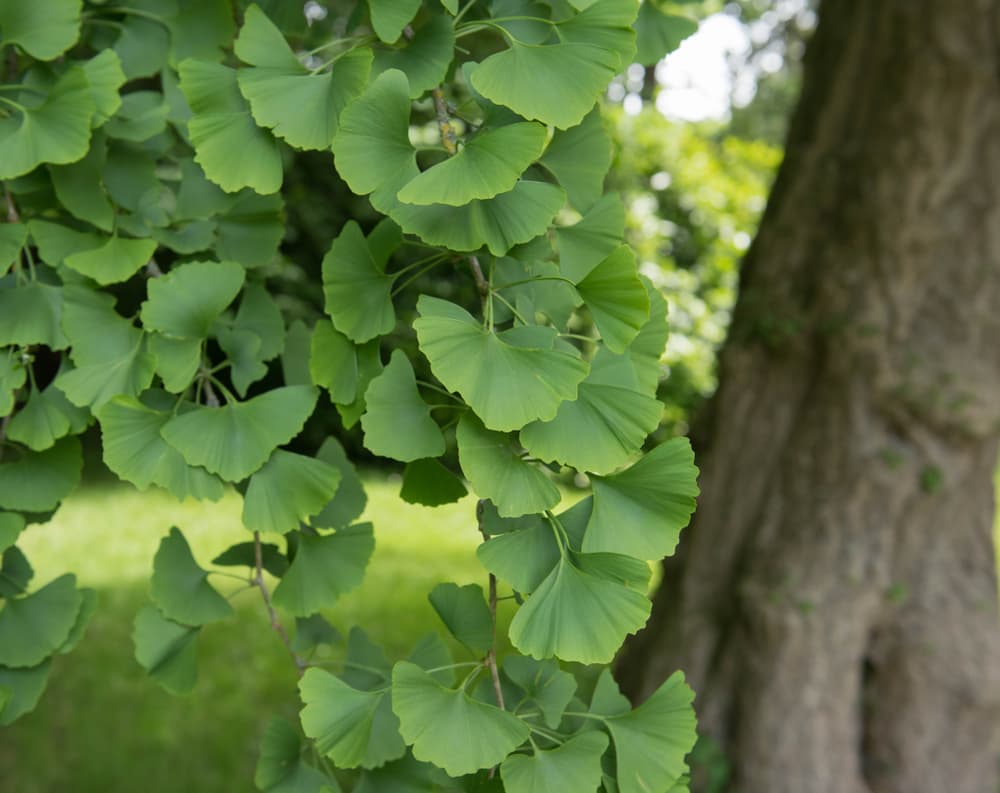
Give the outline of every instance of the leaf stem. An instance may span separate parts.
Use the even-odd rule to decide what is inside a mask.
[[[563,276],[535,276],[535,277],[523,279],[511,282],[495,287],[496,290],[501,290],[539,281],[558,281],[567,283],[571,286],[575,286],[573,281]]]
[[[489,588],[489,598],[488,603],[491,622],[491,643],[484,661],[490,672],[491,678],[498,707],[502,710],[506,709],[496,658],[496,616],[498,599],[497,594],[497,580],[495,575],[490,571],[488,584]],[[477,502],[476,513],[478,529],[485,542],[491,540],[485,529],[484,522],[486,500],[481,499]],[[491,779],[495,776],[496,768],[495,765],[488,774]]]
[[[494,290],[492,294],[510,310],[516,319],[524,325],[530,324],[525,319],[510,302]]]
[[[4,180],[3,187],[4,197],[6,208],[7,223],[17,223],[21,219],[13,197],[9,189],[8,183]]]
[[[442,254],[437,260],[431,262],[414,273],[408,278],[393,287],[391,294],[393,297],[424,275],[447,260],[448,254]]]
[[[276,632],[292,657],[300,677],[304,674],[306,664],[292,647],[291,641],[273,606],[270,594],[263,576],[263,564],[262,549],[259,530],[253,532],[254,541],[255,573],[253,583],[260,591],[270,619],[271,628]]]

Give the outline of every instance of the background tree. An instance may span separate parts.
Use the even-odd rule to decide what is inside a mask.
[[[1000,110],[1000,2],[985,0],[971,3],[826,1],[806,59],[803,94],[790,130],[786,155],[759,232],[742,267],[740,295],[721,361],[720,386],[699,427],[702,505],[677,557],[667,565],[653,623],[630,646],[620,666],[635,696],[642,696],[666,670],[683,667],[695,681],[701,730],[720,743],[731,764],[733,789],[746,793],[971,792],[996,791],[1000,742],[1000,637],[991,531],[1000,406],[998,209]]]

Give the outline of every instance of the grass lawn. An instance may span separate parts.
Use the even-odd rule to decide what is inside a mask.
[[[235,595],[236,618],[205,628],[199,644],[199,683],[190,697],[171,696],[149,679],[133,659],[131,635],[133,614],[146,602],[152,559],[161,538],[174,524],[183,530],[203,567],[221,550],[248,537],[240,522],[240,498],[232,493],[218,503],[178,502],[162,492],[139,493],[125,485],[92,486],[68,499],[50,524],[29,528],[20,545],[36,569],[36,585],[67,571],[75,572],[81,584],[99,589],[100,606],[83,641],[72,654],[56,658],[47,690],[37,710],[0,732],[0,790],[4,793],[120,793],[242,793],[251,791],[257,739],[271,715],[278,712],[294,718],[297,710],[295,669],[268,622],[257,590]],[[440,626],[425,596],[439,580],[485,583],[486,576],[473,553],[479,541],[474,518],[474,498],[434,510],[408,505],[397,499],[398,484],[371,477],[365,481],[370,500],[364,518],[375,523],[376,549],[365,582],[325,615],[344,633],[358,623],[395,658],[404,656],[423,634]],[[213,581],[224,592],[240,587],[238,581],[220,577]],[[501,609],[501,620],[509,621],[511,609]]]

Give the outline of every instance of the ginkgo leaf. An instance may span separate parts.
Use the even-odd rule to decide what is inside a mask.
[[[451,634],[460,642],[474,652],[483,654],[493,645],[493,625],[491,615],[481,587],[475,583],[462,586],[450,582],[438,584],[428,595],[429,601]]]
[[[444,81],[455,54],[455,32],[452,21],[442,15],[433,15],[427,22],[415,30],[412,39],[401,39],[402,46],[394,48],[381,47],[376,50],[372,73],[378,74],[391,69],[399,70],[407,76],[410,98],[415,99]]]
[[[35,280],[18,286],[11,275],[0,282],[0,344],[25,346],[42,344],[54,349],[63,349],[69,344],[60,323],[63,308],[62,289]]]
[[[450,302],[423,295],[418,300],[419,318],[413,323],[421,350],[430,362],[433,373],[448,389],[459,392],[488,429],[503,431],[519,429],[534,420],[549,420],[554,417],[562,401],[576,398],[578,386],[588,371],[587,364],[574,354],[562,349],[553,349],[556,333],[553,328],[533,326],[496,334],[485,328],[462,308]]]
[[[430,458],[410,462],[404,470],[399,497],[409,503],[433,507],[456,502],[468,494],[468,490],[460,479],[436,459]]]
[[[510,585],[519,593],[532,593],[548,576],[559,561],[561,556],[558,542],[555,537],[553,527],[546,521],[532,516],[523,529],[496,535],[477,547],[476,555],[485,568]]]
[[[7,598],[14,598],[27,591],[29,585],[34,577],[34,571],[24,553],[16,545],[7,549],[0,560],[0,597]]]
[[[685,682],[683,673],[679,671],[672,674],[643,704],[633,710],[608,714],[598,711],[614,742],[617,761],[617,780],[620,793],[667,793],[688,770],[685,757],[693,748],[697,738],[695,713],[692,704],[695,695]]]
[[[35,708],[46,686],[51,665],[51,660],[47,658],[44,662],[34,667],[24,668],[12,668],[0,666],[0,691],[9,692],[6,701],[0,694],[0,726],[7,726]]]
[[[82,0],[50,0],[46,2],[24,2],[20,0],[0,0],[0,45],[16,44],[31,56],[40,60],[52,60],[70,48],[78,40],[80,28]]]
[[[31,594],[22,597],[5,599],[3,608],[0,612],[0,665],[13,668],[33,667],[41,663],[52,654],[67,640],[74,625],[82,603],[82,596],[76,586],[75,576],[68,574],[56,578],[44,587]]]
[[[560,266],[563,275],[576,283],[582,280],[602,261],[622,244],[625,226],[625,209],[618,193],[609,193],[594,204],[576,225],[558,228],[555,233],[558,243]]]
[[[255,282],[246,284],[241,297],[239,307],[232,325],[234,330],[251,332],[261,339],[260,354],[262,360],[269,361],[280,355],[284,347],[285,325],[283,315],[275,299],[263,284]]]
[[[334,467],[340,474],[340,483],[333,498],[309,521],[313,526],[323,528],[342,528],[348,525],[362,514],[367,502],[367,496],[361,481],[354,466],[348,458],[342,446],[337,439],[331,436],[325,440],[316,454],[316,458]]]
[[[160,435],[160,430],[171,417],[171,413],[154,411],[132,396],[121,396],[108,401],[98,412],[101,428],[105,463],[118,476],[144,490],[153,484],[163,487],[180,500],[189,497],[218,501],[225,491],[222,481],[202,468],[190,466],[176,449],[166,443]]]
[[[231,403],[221,407],[197,406],[189,412],[170,419],[161,430],[162,437],[181,454],[190,465],[201,466],[229,481],[241,481],[263,466],[275,448],[287,442],[299,432],[313,409],[318,395],[314,386],[287,386],[272,390],[244,402]]]
[[[371,193],[370,200],[375,209],[386,214],[398,204],[397,194],[401,188],[419,173],[416,162],[416,152],[409,140],[410,97],[407,77],[400,71],[390,68],[371,82],[363,94],[342,112],[338,131],[332,145],[337,170],[353,191],[361,196]]]
[[[551,750],[535,749],[531,755],[512,754],[500,765],[500,773],[506,793],[595,793],[600,785],[602,775],[601,758],[608,745],[608,738],[603,732],[591,731],[570,738],[561,745]]]
[[[478,418],[471,413],[466,413],[460,420],[457,431],[459,459],[463,470],[478,495],[494,502],[501,517],[512,517],[544,511],[555,506],[560,500],[559,490],[538,466],[523,460],[507,435],[486,429]]]
[[[85,634],[90,621],[96,611],[98,600],[97,592],[90,588],[80,588],[81,604],[69,634],[66,639],[59,647],[57,652],[61,654],[67,654],[73,651]]]
[[[157,247],[157,242],[149,239],[129,239],[116,236],[111,237],[100,247],[71,254],[65,258],[64,263],[67,267],[93,279],[102,286],[127,280],[141,267],[147,263]]]
[[[239,89],[236,70],[222,65],[188,59],[179,65],[180,87],[194,115],[188,122],[188,128],[195,151],[195,157],[208,178],[230,193],[249,187],[258,193],[269,194],[279,191],[282,180],[282,165],[276,141],[271,133],[257,126]]]
[[[258,789],[264,793],[321,793],[324,786],[330,784],[329,778],[304,762],[302,757],[303,745],[298,733],[286,720],[275,716],[268,724],[261,739],[259,755],[255,770],[254,782]]]
[[[245,495],[242,518],[245,526],[252,531],[284,533],[297,528],[311,516],[319,512],[333,497],[340,482],[340,473],[337,468],[321,460],[278,449],[274,451],[267,463],[252,475]]]
[[[565,130],[556,132],[540,160],[541,164],[553,174],[566,192],[569,203],[580,212],[588,212],[602,197],[605,177],[610,167],[613,156],[613,146],[601,119],[600,111],[595,107],[580,124]]]
[[[12,179],[30,172],[41,163],[66,164],[83,158],[88,150],[91,137],[91,120],[95,111],[95,103],[84,71],[76,66],[66,71],[45,94],[40,104],[35,96],[21,95],[18,111],[0,120],[0,179]],[[12,4],[17,0],[6,0],[6,4]]]
[[[174,694],[184,694],[193,689],[197,676],[197,638],[201,628],[178,624],[164,617],[155,607],[145,606],[136,615],[132,637],[135,649],[135,656],[140,665],[163,687]]]
[[[653,66],[668,54],[678,48],[683,41],[698,31],[698,21],[689,18],[661,11],[656,3],[651,0],[645,0],[639,9],[635,27],[637,38],[637,46],[636,61],[645,66]]]
[[[82,467],[82,456],[80,442],[74,435],[60,440],[51,448],[38,452],[28,452],[16,461],[8,456],[0,465],[0,502],[5,509],[29,512],[45,512],[56,508],[63,498],[75,489],[80,480]]]
[[[124,100],[120,93],[120,89],[128,79],[122,69],[120,60],[114,50],[105,49],[82,64],[96,109],[91,123],[94,128],[104,125],[122,106]]]
[[[244,566],[250,568],[256,568],[256,555],[257,543],[249,541],[234,544],[212,560],[212,565],[227,566]],[[287,571],[289,564],[287,558],[276,545],[269,543],[260,543],[261,555],[261,568],[276,578],[280,578]]]
[[[232,606],[208,581],[208,572],[198,565],[183,534],[175,526],[161,541],[154,558],[151,582],[151,597],[163,616],[171,620],[185,625],[196,626],[223,619],[233,614]]]
[[[468,204],[457,207],[440,204],[417,206],[397,203],[388,213],[401,226],[404,232],[415,234],[428,243],[457,251],[475,251],[485,246],[495,256],[503,256],[516,245],[525,243],[544,233],[564,203],[565,195],[561,188],[550,184],[532,181],[518,181],[512,190],[485,200],[472,200]]]
[[[329,320],[321,319],[316,323],[311,336],[309,360],[309,371],[311,382],[327,389],[332,402],[346,404],[353,402],[357,395],[359,373],[356,347],[346,336],[338,331]]]
[[[537,46],[514,42],[511,47],[487,58],[471,72],[472,86],[487,99],[511,109],[529,120],[536,120],[564,129],[575,126],[583,120],[620,67],[619,55],[613,51],[589,44],[571,42]],[[543,73],[546,79],[538,79]]]
[[[650,301],[650,316],[626,351],[625,355],[631,365],[636,384],[640,391],[649,395],[655,395],[659,381],[664,374],[660,359],[664,352],[669,332],[667,317],[667,305],[662,295],[647,279],[642,278]]]
[[[694,456],[687,438],[677,437],[659,446],[629,468],[613,476],[592,478],[594,505],[583,543],[583,550],[587,552],[606,551],[625,554],[641,559],[658,559],[674,552],[681,531],[688,523],[696,505],[698,470],[694,463]]]
[[[557,729],[562,721],[563,715],[577,689],[577,681],[573,675],[560,669],[559,664],[554,658],[541,661],[527,657],[512,654],[505,657],[502,663],[502,670],[505,676],[523,690],[526,701],[534,702],[540,710],[547,725],[553,729]]]
[[[369,4],[372,26],[379,38],[386,43],[394,43],[401,35],[404,27],[408,25],[413,19],[420,7],[420,0],[372,0]]]
[[[596,0],[578,13],[559,22],[558,27],[558,34],[561,41],[580,44],[594,45],[616,53],[619,59],[618,71],[624,70],[634,59],[636,42],[635,23],[639,8],[639,0]]]
[[[396,319],[391,297],[394,278],[385,274],[386,257],[375,255],[357,223],[353,220],[346,223],[322,261],[322,277],[326,309],[337,329],[355,342],[362,343],[392,330]]]
[[[303,732],[315,742],[317,751],[333,760],[336,766],[343,768],[375,768],[404,755],[405,746],[398,730],[398,721],[389,706],[389,690],[364,691],[353,687],[339,678],[321,669],[307,669],[299,683],[300,697],[305,706],[300,713]]]
[[[155,330],[170,336],[184,338],[207,338],[214,321],[239,293],[245,278],[245,270],[235,262],[194,261],[179,265],[164,276],[148,281],[148,299],[142,303],[140,317],[147,330]]]
[[[316,73],[308,70],[295,55],[281,32],[256,5],[250,5],[244,16],[244,24],[234,44],[235,54],[252,68],[239,69],[238,80],[240,90],[249,103],[254,118],[259,125],[270,129],[278,136],[297,148],[319,150],[329,147],[337,130],[339,114],[351,99],[361,94],[366,84],[371,67],[372,53],[369,48],[359,48],[349,51],[335,62],[331,71]]]
[[[519,123],[484,131],[472,138],[453,156],[423,172],[401,189],[397,197],[404,203],[419,205],[444,204],[452,206],[462,206],[475,199],[487,199],[512,190],[527,167],[540,156],[545,147],[547,136],[544,126],[532,123]]]
[[[16,261],[20,252],[26,243],[27,239],[27,227],[20,222],[0,224],[0,276],[5,275],[10,266]]]
[[[274,603],[295,616],[305,616],[332,605],[344,594],[359,585],[374,547],[374,541],[371,523],[364,523],[348,527],[328,535],[299,534],[296,554],[273,594]]]
[[[34,451],[41,451],[52,447],[56,441],[68,434],[82,432],[89,423],[89,415],[87,411],[71,404],[62,392],[51,384],[42,390],[33,390],[28,402],[11,418],[7,430],[7,438],[23,444]]]
[[[380,343],[378,339],[374,339],[357,347],[358,381],[355,400],[347,405],[337,404],[336,407],[346,430],[358,422],[366,407],[365,394],[371,380],[379,374],[383,368],[380,351]]]
[[[606,376],[607,368],[616,366],[613,355],[602,347],[594,361],[589,375],[580,385],[577,400],[562,402],[555,418],[548,422],[534,422],[521,430],[519,438],[523,446],[539,459],[559,462],[577,469],[598,474],[607,474],[624,465],[641,447],[645,439],[660,423],[664,406],[655,398],[620,384],[619,378]],[[623,359],[625,366],[629,366],[627,359]]]
[[[513,645],[524,654],[541,659],[554,656],[566,661],[574,661],[587,664],[610,662],[628,634],[634,633],[644,626],[649,616],[651,603],[643,594],[621,584],[583,571],[567,556],[563,556],[550,574],[519,609],[510,626],[510,638]]]
[[[650,307],[645,285],[640,281],[634,253],[628,246],[621,246],[591,270],[577,285],[577,290],[586,304],[606,346],[614,352],[621,353],[636,336],[649,316]]]
[[[57,198],[62,206],[74,216],[89,223],[106,232],[111,232],[114,224],[115,212],[103,184],[102,173],[106,158],[106,147],[104,141],[96,134],[87,155],[82,159],[70,164],[57,166],[49,166],[49,172]],[[0,272],[3,272],[3,260],[0,256]],[[0,230],[9,228],[3,225]]]
[[[133,91],[121,97],[121,106],[104,127],[104,132],[110,137],[140,143],[165,132],[167,125],[168,105],[159,91]]]
[[[361,420],[365,446],[375,454],[406,462],[429,457],[438,457],[445,452],[445,439],[437,423],[431,418],[430,409],[420,396],[412,367],[405,353],[397,349],[393,353],[389,363],[381,373],[371,381],[365,395],[366,411]]]
[[[400,722],[400,732],[407,743],[412,745],[414,757],[433,763],[455,777],[498,764],[514,749],[527,739],[529,732],[527,724],[508,712],[472,699],[462,688],[450,689],[437,682],[433,676],[411,663],[403,661],[394,666],[392,678],[392,707]]]
[[[0,512],[0,554],[15,544],[16,540],[25,527],[25,521],[24,517],[16,513],[10,512]]]
[[[164,388],[171,393],[180,394],[184,392],[194,379],[201,365],[203,340],[196,338],[178,338],[150,332],[147,336],[148,350],[155,360],[156,373],[162,378]]]

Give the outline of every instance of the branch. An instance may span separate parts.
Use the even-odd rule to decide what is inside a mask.
[[[489,598],[488,603],[491,620],[491,644],[484,661],[490,672],[491,678],[498,707],[502,710],[506,710],[496,658],[496,632],[497,592],[497,580],[495,574],[489,573]],[[477,502],[476,513],[479,533],[483,536],[485,542],[490,538],[485,529],[483,523],[485,500],[481,499]],[[496,767],[492,767],[489,774],[491,780],[495,775]]]
[[[254,531],[255,576],[252,583],[259,588],[269,616],[271,627],[279,636],[292,658],[301,677],[307,665],[303,659],[296,653],[292,647],[291,641],[273,606],[270,595],[263,577],[262,550],[259,531]]]
[[[441,87],[435,87],[432,92],[437,117],[437,121],[440,132],[443,145],[449,155],[454,155],[457,151],[457,135],[451,120],[446,101]]]
[[[7,223],[17,223],[21,219],[12,195],[10,191],[6,180],[3,185],[4,197],[6,205]]]

